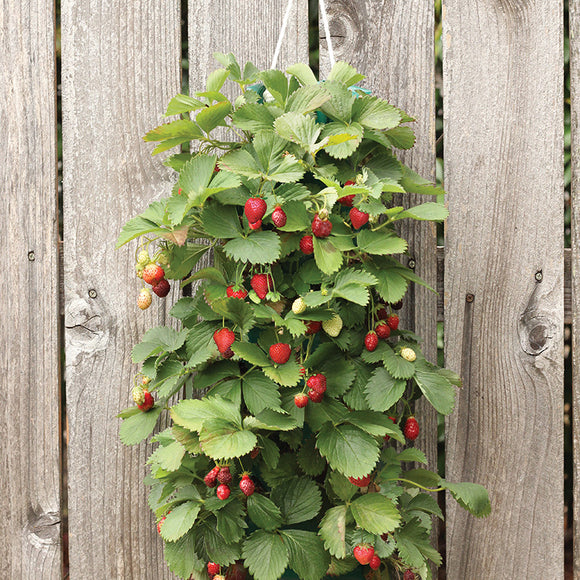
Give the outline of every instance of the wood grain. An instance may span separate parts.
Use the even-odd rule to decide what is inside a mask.
[[[150,201],[168,193],[172,177],[159,158],[150,158],[152,147],[141,140],[145,133],[162,122],[162,114],[169,99],[181,90],[180,2],[88,0],[81,2],[62,0],[64,207],[66,382],[70,436],[68,461],[69,473],[70,577],[74,579],[122,579],[157,580],[172,577],[163,560],[162,543],[155,529],[154,518],[147,505],[147,490],[143,484],[146,459],[151,450],[146,444],[127,449],[119,442],[117,411],[132,404],[130,393],[132,378],[138,369],[130,363],[130,350],[149,327],[165,323],[166,302],[155,299],[154,305],[144,313],[135,306],[141,284],[134,274],[134,243],[115,251],[115,241],[124,222],[145,209]]]
[[[461,373],[465,382],[454,413],[447,422],[446,475],[450,481],[475,481],[489,488],[493,512],[487,520],[475,520],[447,498],[447,579],[452,580],[471,578],[563,578],[563,225],[563,153],[562,2],[555,0],[467,0],[445,0],[443,5],[445,177],[450,213],[447,227],[445,269],[445,326],[447,366]],[[468,294],[475,296],[472,303],[465,302]]]
[[[329,26],[336,60],[346,60],[367,77],[362,84],[418,120],[412,126],[418,139],[413,149],[400,155],[401,160],[426,178],[435,179],[434,15],[434,3],[429,0],[410,2],[406,0],[392,0],[385,2],[350,0],[332,0],[328,2]],[[425,339],[423,346],[425,356],[433,362],[437,362],[437,295],[421,286],[411,285],[401,312],[401,327],[414,330]],[[401,225],[400,233],[409,243],[408,256],[402,258],[406,265],[412,258],[415,262],[415,272],[434,288],[437,284],[437,244],[435,223],[409,221]],[[437,470],[437,413],[427,402],[419,401],[415,412],[422,428],[416,445],[425,451],[430,469]],[[321,24],[320,64],[322,78],[329,72],[330,66],[324,30]],[[424,197],[416,195],[406,195],[396,202],[408,207],[426,201]],[[436,531],[431,539],[436,543]]]
[[[574,517],[573,522],[574,552],[573,556],[574,580],[580,580],[580,424],[580,359],[580,230],[580,206],[577,199],[580,194],[580,45],[580,0],[570,0],[569,5],[570,56],[571,139],[571,166],[572,178],[571,182],[572,218],[571,279],[572,343],[572,403],[573,455],[574,459],[573,476],[573,511]]]
[[[0,509],[3,515],[2,533],[3,554],[0,560],[0,577],[8,579],[25,578],[61,578],[60,439],[60,344],[58,294],[58,234],[56,144],[56,101],[53,3],[45,0],[9,0],[4,2],[0,15],[0,122],[4,135],[4,144],[0,153],[0,185],[4,200],[0,223],[0,241],[5,257],[0,295],[0,316],[2,331],[0,338],[1,364],[0,390],[2,394],[0,462]]]

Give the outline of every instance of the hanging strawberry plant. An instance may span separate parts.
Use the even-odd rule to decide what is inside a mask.
[[[430,578],[429,561],[440,564],[440,554],[429,544],[432,516],[443,517],[430,492],[445,489],[466,509],[480,517],[490,510],[486,491],[478,484],[449,483],[428,469],[407,469],[408,462],[426,463],[425,454],[408,443],[416,439],[421,427],[413,415],[414,401],[423,395],[442,415],[452,412],[458,376],[425,360],[417,335],[399,327],[398,310],[410,283],[424,283],[394,256],[406,253],[407,245],[393,226],[402,219],[440,221],[448,215],[444,206],[430,201],[409,209],[392,205],[392,193],[442,193],[397,160],[394,150],[413,147],[414,137],[407,114],[356,86],[364,77],[341,61],[320,84],[306,64],[261,72],[249,63],[242,69],[232,55],[216,54],[223,68],[211,73],[204,92],[174,97],[166,113],[180,118],[151,131],[144,139],[157,142],[154,154],[194,141],[196,151],[174,154],[164,162],[180,174],[170,196],[154,203],[124,226],[118,246],[139,237],[136,272],[160,297],[169,294],[169,278],[193,289],[192,296],[180,298],[170,310],[181,326],[151,328],[132,352],[133,363],[142,364],[133,392],[136,406],[122,412],[121,440],[136,445],[151,434],[163,413],[169,413],[172,425],[152,438],[158,445],[149,458],[150,505],[156,515],[168,565],[180,578],[248,578],[275,580],[289,570],[304,580],[346,576],[357,569],[374,578]],[[237,82],[242,92],[231,102],[221,91],[226,80]],[[195,270],[196,263],[210,251],[214,265]],[[146,309],[153,299],[145,286],[138,305]]]

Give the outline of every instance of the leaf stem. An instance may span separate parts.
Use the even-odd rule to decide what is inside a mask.
[[[402,478],[395,478],[391,479],[384,480],[386,481],[399,481],[404,483],[408,483],[413,485],[428,492],[436,492],[443,491],[447,488],[442,487],[434,488],[429,488],[417,483],[413,481]]]

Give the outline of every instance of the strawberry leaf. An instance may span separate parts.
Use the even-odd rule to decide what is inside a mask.
[[[390,347],[383,355],[383,363],[388,372],[396,379],[410,379],[415,373],[415,363],[407,361],[400,356],[400,354],[396,354]]]
[[[390,232],[382,231],[362,230],[357,237],[357,244],[360,249],[370,254],[380,255],[384,255],[404,253],[407,249],[407,242],[401,238]]]
[[[258,493],[255,493],[247,498],[247,507],[248,515],[254,524],[260,528],[271,531],[277,529],[282,523],[282,517],[280,509],[277,505],[268,498]]]
[[[377,493],[373,493],[358,497],[350,506],[351,511],[358,526],[374,534],[381,534],[391,532],[400,525],[401,516],[397,508],[389,498]]]
[[[277,385],[258,370],[255,369],[244,375],[242,381],[242,386],[244,401],[249,410],[252,414],[256,415],[265,409],[279,409],[281,400]]]
[[[242,554],[246,565],[255,580],[277,580],[283,573],[289,561],[289,554],[282,537],[278,534],[262,530],[258,530],[246,539],[243,545]]]
[[[365,388],[365,397],[371,409],[375,411],[384,412],[394,405],[402,396],[406,387],[406,380],[399,380],[395,378],[383,368],[379,367],[374,371]]]
[[[342,264],[343,260],[343,253],[337,249],[328,238],[321,238],[313,237],[314,253],[316,264],[323,273],[330,275],[338,271]],[[307,304],[311,306],[319,306],[322,302],[315,304],[310,304],[307,300]]]
[[[262,130],[271,130],[275,119],[271,112],[265,106],[254,103],[247,103],[235,111],[232,116],[232,122],[238,128],[256,133]]]
[[[281,246],[279,237],[274,231],[257,231],[247,236],[231,240],[223,247],[228,257],[239,262],[249,262],[253,264],[268,264],[276,261],[280,255]]]
[[[187,533],[175,542],[165,542],[164,547],[164,556],[170,570],[180,578],[189,578],[195,571],[200,572],[205,572],[205,562],[198,557],[195,550],[195,535],[192,533]]]
[[[201,509],[201,504],[193,501],[187,501],[174,508],[169,512],[160,528],[162,538],[167,541],[172,542],[177,540],[190,530],[194,524]]]
[[[268,366],[272,363],[265,353],[261,350],[259,346],[253,343],[243,342],[234,342],[231,347],[235,354],[236,354],[246,361],[253,365]]]
[[[456,501],[465,509],[473,515],[477,517],[485,517],[491,513],[491,506],[487,490],[482,486],[478,484],[468,482],[454,483],[450,483],[442,479],[441,486],[448,490]]]
[[[401,111],[380,98],[364,95],[355,100],[353,107],[353,120],[357,121],[366,128],[381,130],[390,129],[398,126],[401,120]]]
[[[243,506],[241,502],[231,501],[216,512],[217,524],[217,530],[228,544],[239,542],[242,538],[244,534],[244,529],[248,527],[245,521],[245,514]]]
[[[324,577],[328,568],[330,561],[329,555],[325,550],[321,539],[313,532],[295,529],[289,529],[280,531],[280,533],[288,549],[290,557],[289,562],[289,567],[294,570],[300,579],[307,580],[319,580]]]
[[[416,369],[414,379],[417,385],[421,390],[427,399],[439,413],[446,415],[452,412],[455,404],[455,390],[452,384],[443,376],[438,371],[437,367],[419,359],[416,363]]]
[[[429,544],[429,532],[425,527],[421,526],[419,520],[415,518],[405,523],[402,527],[394,531],[394,535],[400,556],[405,563],[409,566],[417,569],[425,566],[426,559],[433,561],[436,566],[440,566],[442,560],[440,554]]]
[[[300,370],[301,366],[295,360],[289,360],[286,364],[271,366],[265,366],[262,371],[271,379],[280,385],[290,387],[295,386],[301,380]]]
[[[120,438],[123,444],[128,445],[133,445],[139,443],[151,434],[155,427],[162,409],[161,407],[154,407],[146,412],[139,411],[139,413],[131,416],[123,420],[120,429]]]
[[[346,525],[352,522],[352,516],[346,505],[340,505],[327,510],[320,523],[320,527],[319,534],[324,541],[325,547],[332,556],[341,559],[347,557],[346,530]],[[349,486],[353,487],[349,481]]]
[[[304,477],[300,478],[296,477],[274,488],[271,493],[271,498],[274,503],[279,506],[284,520],[286,524],[293,524],[307,521],[313,519],[319,513],[322,503],[322,498],[320,490],[318,486],[312,479]]]

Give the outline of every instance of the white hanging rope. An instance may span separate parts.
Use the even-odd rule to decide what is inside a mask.
[[[294,2],[294,0],[288,0],[287,6],[279,36],[270,68],[275,69],[279,55]],[[320,14],[322,18],[327,44],[328,52],[331,68],[335,65],[336,61],[335,60],[329,26],[326,8],[324,0],[319,0]]]
[[[327,13],[325,4],[325,0],[319,0],[319,6],[324,28],[327,44],[328,52],[331,68],[334,67],[335,63],[336,63],[334,55],[331,37],[330,33]]]

